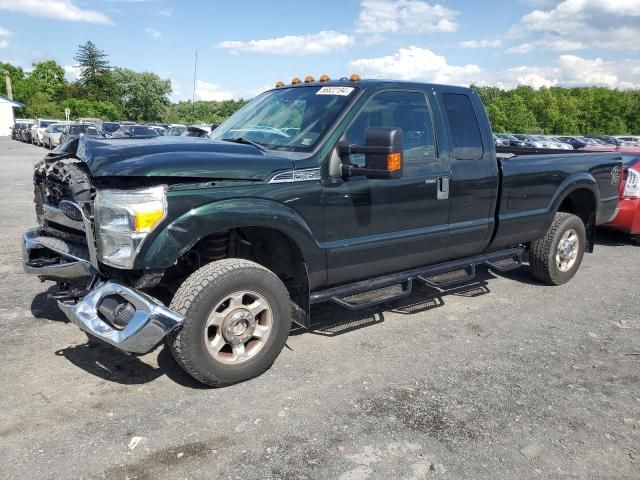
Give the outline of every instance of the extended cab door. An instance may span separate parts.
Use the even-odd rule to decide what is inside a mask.
[[[448,158],[438,152],[432,111],[425,91],[397,90],[384,90],[376,93],[370,97],[346,129],[341,141],[349,144],[364,145],[366,132],[370,127],[397,127],[402,129],[404,145],[404,170],[401,179],[369,179],[363,176],[357,176],[324,182],[325,247],[327,252],[328,284],[336,284],[407,269],[437,261],[446,247],[448,230],[449,200],[447,187],[450,177]],[[364,165],[364,155],[351,155],[349,159],[353,164]],[[336,161],[335,151],[330,161]]]
[[[447,258],[456,258],[478,254],[485,250],[489,244],[493,233],[499,181],[498,168],[490,125],[480,99],[472,90],[453,87],[438,87],[437,97],[443,113],[443,118],[447,131],[446,139],[449,143],[445,148],[443,137],[442,147],[449,151],[452,176],[450,187],[450,225]]]

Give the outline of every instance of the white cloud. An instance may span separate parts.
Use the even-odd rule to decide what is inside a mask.
[[[475,40],[463,41],[459,43],[459,46],[463,48],[469,48],[473,49],[478,48],[494,48],[498,47],[502,45],[502,41],[498,39],[490,40],[492,39],[483,39],[479,40]]]
[[[223,89],[220,85],[204,81],[198,80],[196,82],[195,96],[196,100],[211,101],[220,101],[233,99],[234,97],[232,92]]]
[[[64,65],[63,67],[65,72],[65,76],[68,81],[77,81],[80,76],[81,70],[79,66],[73,65]]]
[[[159,15],[168,17],[172,16],[174,11],[173,8],[165,8],[158,11],[158,13]]]
[[[12,36],[12,33],[8,30],[2,27],[0,27],[0,49],[6,48],[9,46],[9,42],[6,37],[8,37]]]
[[[343,49],[353,43],[353,38],[345,34],[333,31],[322,31],[318,33],[307,35],[289,35],[268,39],[244,41],[224,41],[217,44],[217,48],[229,49],[231,53],[249,52],[280,55],[303,55],[325,53],[337,50]]]
[[[535,49],[534,45],[530,43],[525,43],[509,48],[505,51],[505,53],[512,54],[524,54],[529,52]]]
[[[0,0],[0,10],[5,10],[22,13],[34,16],[66,21],[84,22],[111,25],[113,24],[112,20],[104,13],[93,10],[88,10],[82,9],[77,6],[70,0]]]
[[[529,85],[536,89],[543,87],[562,86],[570,87],[583,86],[602,86],[621,89],[640,88],[640,59],[632,59],[620,61],[606,61],[600,58],[590,59],[572,55],[561,55],[549,66],[541,67],[525,65],[498,71],[487,71],[474,64],[462,65],[451,65],[444,56],[438,55],[428,49],[412,46],[407,48],[401,48],[392,55],[374,58],[365,58],[352,61],[348,66],[367,78],[390,78],[402,80],[465,85],[473,83],[484,86],[498,86],[502,88],[514,88],[519,85]]]
[[[420,33],[443,32],[455,32],[458,28],[456,18],[460,12],[435,4],[430,4],[424,1],[414,0],[362,0],[361,9],[356,24],[356,33],[379,35],[386,32],[411,34]]]
[[[163,35],[158,30],[151,28],[145,28],[145,32],[155,39],[159,38]]]
[[[513,26],[507,35],[514,39],[525,39],[537,49],[560,51],[573,51],[591,47],[636,51],[640,50],[640,0],[565,0],[541,6],[521,18],[520,22]]]
[[[403,80],[417,80],[437,83],[460,84],[468,84],[475,81],[475,76],[482,71],[479,66],[471,64],[460,66],[449,65],[444,56],[438,55],[428,49],[411,46],[407,48],[400,48],[395,54],[383,57],[358,59],[351,62],[349,66],[365,77],[384,78],[391,78]]]

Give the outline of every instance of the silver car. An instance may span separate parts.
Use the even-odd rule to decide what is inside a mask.
[[[42,144],[47,148],[52,149],[56,147],[60,144],[60,137],[64,128],[66,125],[66,123],[55,123],[48,126],[45,130],[43,134],[43,139]]]
[[[37,119],[31,128],[31,142],[36,145],[40,146],[44,146],[43,139],[44,132],[48,126],[54,123],[59,123],[61,120],[49,119]]]

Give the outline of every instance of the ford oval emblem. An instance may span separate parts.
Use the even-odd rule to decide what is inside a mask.
[[[78,222],[82,221],[82,213],[79,205],[69,200],[63,200],[59,202],[59,209],[64,215],[70,219]]]

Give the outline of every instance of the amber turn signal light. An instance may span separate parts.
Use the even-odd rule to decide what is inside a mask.
[[[402,167],[402,158],[401,153],[391,153],[387,155],[387,170],[389,171],[393,171],[400,170]]]
[[[361,80],[360,76],[354,73],[355,74],[351,74],[350,78],[349,76],[349,81],[354,82],[360,81]]]
[[[296,85],[301,83],[301,81],[298,77],[294,77],[291,82],[292,85]]]
[[[326,82],[330,81],[330,77],[328,75],[324,74],[320,76],[319,81],[322,82]]]
[[[304,82],[307,83],[311,83],[315,81],[314,77],[310,75],[308,75],[307,77],[306,75]]]
[[[284,82],[280,81],[278,81],[275,85],[276,88],[283,87],[285,85]]]

